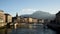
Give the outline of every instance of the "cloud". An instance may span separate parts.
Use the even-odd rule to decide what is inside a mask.
[[[21,9],[20,13],[21,15],[24,14],[31,14],[39,9]]]

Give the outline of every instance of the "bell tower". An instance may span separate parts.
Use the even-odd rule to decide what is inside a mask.
[[[16,13],[16,18],[18,18],[18,13]]]

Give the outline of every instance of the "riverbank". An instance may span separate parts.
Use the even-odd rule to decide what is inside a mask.
[[[2,26],[1,28],[0,26],[0,29],[2,29],[6,28],[6,26]]]
[[[47,24],[47,27],[53,29],[51,30],[60,31],[60,25],[56,24]]]

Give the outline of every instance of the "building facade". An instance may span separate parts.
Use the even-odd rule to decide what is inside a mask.
[[[23,19],[25,23],[28,23],[28,18],[24,17],[24,19]]]
[[[3,10],[0,10],[0,26],[3,26],[7,24],[7,22],[12,22],[12,16],[10,15],[6,15]]]
[[[5,22],[5,18],[4,11],[0,10],[0,23],[4,23]]]
[[[9,23],[12,22],[12,16],[9,14],[5,13],[5,22]]]
[[[38,19],[38,23],[44,23],[44,19]]]
[[[60,24],[60,10],[56,15],[55,22],[56,20],[56,24]]]
[[[33,23],[38,23],[38,19],[37,18],[33,18],[32,22],[33,20]]]
[[[28,23],[32,23],[33,22],[33,18],[32,17],[28,17]]]
[[[16,23],[20,23],[20,16],[19,18],[17,13],[16,12],[16,16],[12,18],[12,22]]]

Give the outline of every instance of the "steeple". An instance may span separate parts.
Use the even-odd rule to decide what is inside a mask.
[[[18,13],[16,13],[16,17],[18,17]]]

